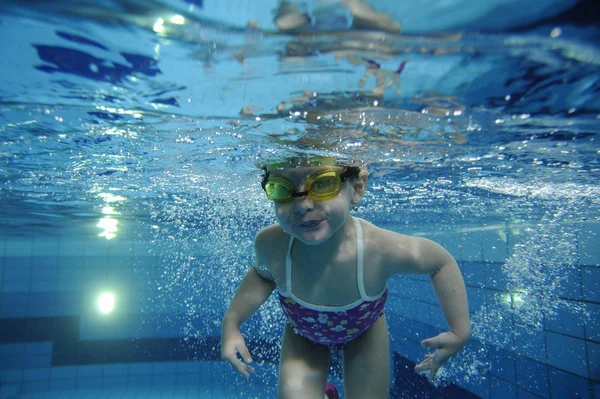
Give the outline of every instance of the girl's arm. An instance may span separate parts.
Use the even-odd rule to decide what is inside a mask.
[[[260,275],[255,266],[248,271],[236,293],[223,319],[222,325],[221,348],[221,355],[223,359],[228,361],[239,373],[247,377],[254,371],[253,367],[248,364],[253,361],[240,330],[240,326],[266,301],[273,291],[275,287],[275,282]],[[238,353],[242,360],[238,358]]]
[[[272,279],[268,279],[265,271],[259,272],[266,277],[260,276],[256,266],[250,269],[244,278],[233,299],[223,319],[223,326],[227,325],[239,328],[269,297],[275,288],[275,283]]]
[[[426,355],[424,360],[414,369],[419,372],[429,370],[429,380],[433,379],[439,367],[455,353],[464,347],[470,338],[471,334],[470,320],[466,290],[462,275],[455,260],[442,246],[428,239],[416,237],[394,236],[399,240],[392,251],[394,261],[388,270],[391,274],[398,273],[428,274],[434,289],[445,318],[451,330],[434,337],[421,341],[422,347],[435,349],[435,352]]]

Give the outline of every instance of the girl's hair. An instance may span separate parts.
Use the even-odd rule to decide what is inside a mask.
[[[314,166],[350,166],[364,168],[361,162],[353,160],[342,159],[329,156],[292,156],[290,157],[286,157],[270,160],[259,166],[263,170],[279,170],[291,168]]]

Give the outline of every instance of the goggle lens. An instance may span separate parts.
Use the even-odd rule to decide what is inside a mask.
[[[339,192],[342,186],[342,182],[340,177],[340,173],[335,170],[325,170],[318,173],[307,178],[305,186],[309,196],[315,200],[324,201],[334,198]],[[282,177],[276,176],[269,177],[264,187],[267,197],[272,200],[280,202],[289,201],[293,199],[295,192],[295,187],[290,181]]]
[[[277,177],[271,177],[267,182],[264,189],[268,198],[275,201],[283,201],[291,199],[294,191],[293,185],[286,179],[281,178]]]

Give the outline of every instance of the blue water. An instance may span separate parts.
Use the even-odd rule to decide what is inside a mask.
[[[243,327],[258,373],[246,382],[219,359],[220,320],[251,260],[254,233],[274,220],[272,207],[261,192],[258,165],[266,159],[299,153],[326,154],[363,160],[370,170],[369,191],[355,214],[390,230],[429,237],[443,244],[457,259],[467,285],[473,328],[473,341],[446,365],[434,386],[411,369],[425,355],[418,342],[447,328],[428,280],[418,277],[393,277],[387,309],[394,364],[391,398],[600,398],[600,202],[599,198],[600,66],[598,7],[593,1],[495,2],[451,1],[447,2],[321,1],[290,2],[285,9],[278,1],[73,0],[60,2],[4,1],[0,10],[0,33],[3,55],[0,65],[0,398],[160,397],[263,398],[276,397],[276,372],[283,317],[272,299]],[[114,311],[103,315],[98,309],[98,297],[106,291],[115,295]],[[332,381],[341,384],[339,356],[332,363]]]

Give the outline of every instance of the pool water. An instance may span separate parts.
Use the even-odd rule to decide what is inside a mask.
[[[248,381],[219,359],[220,321],[252,258],[253,239],[257,231],[276,220],[260,186],[260,164],[266,160],[298,154],[328,155],[364,161],[370,172],[368,192],[354,214],[393,231],[431,238],[446,247],[458,262],[467,286],[474,338],[445,365],[434,385],[411,369],[426,355],[418,342],[448,329],[429,281],[423,276],[395,276],[389,281],[388,318],[392,351],[392,398],[600,398],[600,164],[600,61],[598,7],[592,0],[548,0],[543,8],[536,2],[454,0],[446,2],[371,0],[244,1],[178,0],[73,0],[56,2],[4,1],[0,13],[3,56],[0,66],[0,398],[275,398],[283,316],[273,297],[242,328],[258,370]],[[331,380],[342,387],[339,353],[331,364]]]

